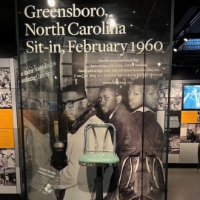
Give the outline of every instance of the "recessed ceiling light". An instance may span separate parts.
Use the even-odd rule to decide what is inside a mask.
[[[133,11],[134,15],[136,12],[137,11]]]
[[[55,0],[48,0],[48,3],[50,7],[54,7],[55,5]]]
[[[133,26],[133,24],[130,24],[130,26]]]
[[[159,66],[161,66],[161,63],[156,64]]]
[[[175,48],[172,50],[175,52],[177,52],[177,49]]]
[[[184,38],[184,41],[187,42],[189,40],[186,38]]]

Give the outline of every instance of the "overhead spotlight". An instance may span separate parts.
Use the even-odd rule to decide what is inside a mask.
[[[137,11],[133,11],[134,15],[136,12]]]
[[[54,7],[55,5],[55,0],[48,0],[48,3],[50,7]]]
[[[159,66],[161,66],[161,63],[156,64]]]
[[[130,24],[131,28],[133,25],[134,24]]]
[[[187,42],[189,40],[186,38],[184,38],[184,41]]]
[[[175,52],[177,52],[177,49],[175,48],[172,50]]]
[[[57,76],[54,76],[55,79],[57,79]]]
[[[113,19],[108,20],[110,21],[110,26],[113,27],[116,25],[116,21]]]
[[[108,20],[110,25],[110,27],[114,27],[116,24],[116,22],[113,16],[113,14],[109,14]]]

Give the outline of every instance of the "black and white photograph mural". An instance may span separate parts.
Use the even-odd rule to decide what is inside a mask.
[[[99,124],[111,123],[116,129],[116,148],[115,153],[119,159],[118,166],[103,169],[104,184],[103,193],[104,200],[126,199],[140,199],[165,200],[165,177],[166,167],[163,163],[163,151],[167,141],[166,135],[157,120],[157,110],[167,111],[169,69],[170,63],[169,59],[170,53],[168,46],[169,40],[169,34],[163,37],[162,25],[163,13],[158,9],[159,14],[151,13],[156,18],[156,22],[149,22],[152,27],[144,35],[142,30],[146,30],[147,21],[155,19],[146,17],[146,11],[142,10],[143,14],[137,17],[137,26],[127,25],[123,19],[124,11],[133,16],[133,10],[128,8],[132,2],[111,4],[113,9],[120,12],[114,14],[110,13],[110,5],[98,3],[87,5],[77,3],[65,2],[58,3],[55,7],[62,8],[57,10],[60,14],[55,16],[55,21],[47,17],[42,20],[39,29],[44,30],[55,26],[55,33],[45,35],[36,31],[34,34],[33,25],[39,21],[34,16],[35,9],[34,5],[29,5],[24,1],[21,9],[25,11],[21,18],[22,28],[20,34],[22,41],[22,49],[24,61],[21,65],[21,84],[24,131],[24,138],[26,161],[29,171],[27,171],[28,195],[30,200],[40,196],[41,199],[45,198],[49,200],[55,196],[61,200],[76,200],[80,199],[87,200],[94,200],[98,189],[95,184],[96,174],[90,167],[83,166],[77,161],[84,153],[84,129],[88,123]],[[39,183],[51,176],[52,183],[40,185],[40,190],[34,186],[35,182]],[[108,148],[112,149],[114,134],[109,129]],[[103,144],[103,129],[97,131],[97,141]],[[163,6],[164,11],[171,9],[170,4],[167,0],[166,3],[170,7]],[[67,14],[72,8],[74,11],[71,16]],[[166,13],[165,19],[170,17],[169,12]],[[40,9],[45,9],[46,1]],[[88,142],[89,148],[95,144]],[[155,23],[159,28],[155,30]],[[61,158],[58,154],[62,154]]]

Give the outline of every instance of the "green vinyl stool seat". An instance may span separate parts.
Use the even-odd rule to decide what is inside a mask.
[[[118,164],[119,163],[119,159],[118,156],[110,152],[103,152],[105,153],[101,152],[103,153],[87,153],[83,155],[79,158],[79,164],[83,166],[101,166],[105,165],[114,166]]]
[[[116,131],[115,127],[111,124],[107,123],[103,124],[87,124],[84,130],[84,153],[79,159],[79,164],[83,166],[114,166],[118,165],[119,161],[119,157],[115,154],[116,142]],[[96,134],[95,128],[102,128],[106,129],[103,142],[103,148],[101,149],[97,148],[98,145],[96,144],[98,143],[97,138],[98,138]],[[95,149],[89,150],[87,150],[87,136],[88,132],[91,128],[92,129],[94,137]],[[113,139],[112,143],[113,145],[113,149],[111,150],[107,150],[106,147],[106,140],[109,133],[110,135],[109,129],[113,129]]]

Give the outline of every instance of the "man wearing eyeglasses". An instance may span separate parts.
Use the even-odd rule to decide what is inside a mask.
[[[138,153],[140,152],[141,146],[139,146],[141,139],[141,134],[138,127],[136,123],[130,114],[126,109],[122,102],[122,98],[121,89],[119,85],[111,84],[106,84],[101,87],[99,93],[99,104],[104,115],[108,115],[108,122],[114,125],[116,129],[116,152],[120,159],[120,162],[118,167],[114,169],[114,173],[113,173],[109,188],[109,192],[105,199],[106,200],[113,200],[118,198],[124,200],[132,199],[135,195],[137,188],[135,184],[135,175],[134,171],[137,170],[137,164],[134,165],[134,163],[137,163]]]
[[[92,123],[97,124],[101,124],[105,123],[96,116],[96,111],[93,107],[88,107],[88,102],[87,98],[86,93],[82,86],[76,85],[70,85],[63,89],[62,94],[61,100],[64,107],[64,111],[70,119],[71,121],[74,120],[74,122],[71,127],[67,134],[68,144],[66,153],[68,158],[68,165],[61,171],[60,178],[61,200],[63,195],[63,200],[77,200],[79,199],[88,200],[92,199],[92,193],[94,190],[94,180],[96,176],[93,169],[78,165],[78,160],[81,155],[83,155],[84,143],[84,129],[86,125]],[[105,129],[96,129],[96,133],[99,144],[103,144]],[[87,142],[87,148],[95,149],[94,148],[95,143],[93,138]],[[111,138],[108,138],[108,148],[110,151],[113,147],[111,140]]]

